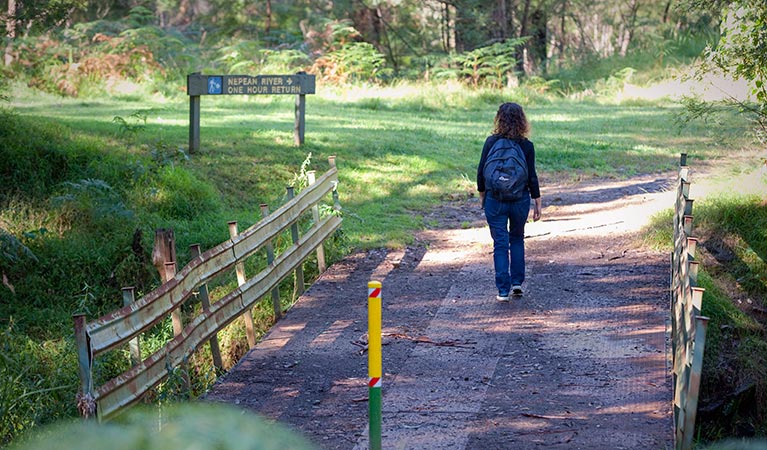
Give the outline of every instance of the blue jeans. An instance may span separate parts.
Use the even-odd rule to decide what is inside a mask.
[[[495,272],[495,281],[499,294],[509,294],[512,285],[522,285],[525,275],[524,228],[528,217],[531,201],[529,194],[520,200],[513,202],[502,202],[495,199],[487,192],[485,199],[485,214],[494,243],[493,257]]]

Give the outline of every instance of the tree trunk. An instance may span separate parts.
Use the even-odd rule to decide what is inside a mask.
[[[665,6],[663,15],[662,19],[662,23],[664,23],[664,24],[668,23],[669,17],[670,8],[673,0],[668,0]]]
[[[532,36],[530,42],[530,49],[531,65],[530,69],[531,72],[540,68],[545,73],[546,69],[547,47],[547,29],[548,16],[544,6],[536,9],[533,13],[531,19],[531,32]]]
[[[509,35],[508,19],[507,4],[507,0],[496,0],[496,8],[494,16],[495,22],[498,26],[496,29],[498,33],[496,37],[500,39],[506,39]]]
[[[4,60],[4,64],[6,67],[11,65],[13,61],[13,52],[12,54],[13,47],[12,43],[16,36],[16,23],[17,5],[16,0],[8,0],[8,5],[6,23],[6,35],[8,38],[8,42],[5,49]]]
[[[510,37],[520,37],[519,33],[520,29],[516,26],[517,16],[516,12],[517,6],[515,0],[508,0],[507,13],[508,11],[508,25],[510,32]]]
[[[635,31],[637,14],[639,6],[638,0],[630,0],[629,5],[629,12],[628,17],[624,17],[624,21],[626,25],[625,33],[621,36],[620,55],[625,56]]]
[[[269,35],[271,30],[272,16],[271,0],[266,0],[266,7],[265,28],[265,35]]]
[[[379,32],[381,36],[381,45],[385,45],[389,59],[392,64],[394,70],[395,76],[399,74],[399,62],[396,54],[391,42],[391,40],[386,28],[386,22],[381,9],[379,5],[375,10],[376,23],[379,29]]]
[[[178,7],[178,10],[175,16],[171,21],[171,24],[176,26],[185,25],[189,23],[189,17],[192,13],[191,6],[189,0],[181,0]]]
[[[442,4],[441,25],[441,29],[442,47],[445,52],[450,52],[448,35],[449,36],[448,28],[449,24],[449,9],[447,4]]]
[[[521,72],[528,73],[529,66],[528,61],[528,42],[526,44],[518,47],[516,58],[517,60],[517,70]],[[529,26],[528,28],[529,15],[531,0],[524,0],[524,5],[521,18],[520,19],[520,28],[519,37],[524,37],[528,35]]]
[[[528,27],[529,19],[529,15],[531,0],[524,0],[524,6],[521,19],[520,20],[520,37],[526,36],[528,34],[529,26]]]
[[[568,8],[568,0],[563,0],[561,5],[560,16],[560,34],[557,43],[557,47],[558,53],[557,57],[559,66],[564,60],[564,55],[566,35],[566,20]]]

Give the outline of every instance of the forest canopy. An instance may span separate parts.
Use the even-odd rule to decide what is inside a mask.
[[[471,84],[503,87],[529,76],[548,76],[594,59],[624,56],[635,50],[653,51],[662,60],[669,46],[690,45],[690,57],[696,56],[703,47],[689,44],[694,36],[705,35],[708,43],[716,39],[716,28],[725,9],[720,2],[657,0],[430,0],[297,0],[249,2],[210,0],[108,1],[56,0],[7,0],[2,18],[6,26],[4,70],[28,76],[33,86],[67,95],[79,95],[93,79],[127,78],[138,81],[176,79],[194,71],[215,69],[229,71],[307,70],[330,82],[367,81],[384,82],[394,79],[458,78]]]

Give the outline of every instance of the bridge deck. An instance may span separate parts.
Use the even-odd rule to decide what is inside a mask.
[[[383,282],[383,448],[406,449],[664,449],[672,446],[671,391],[666,343],[668,262],[664,254],[636,248],[627,238],[631,233],[624,225],[632,219],[611,222],[604,217],[589,225],[594,218],[585,213],[528,226],[526,292],[524,298],[501,304],[495,300],[490,239],[486,229],[474,228],[423,232],[419,240],[429,243],[398,252],[373,251],[355,255],[330,268],[293,308],[238,365],[209,392],[208,400],[234,403],[298,428],[322,449],[367,449],[367,356],[359,351],[367,326],[367,280],[376,279]]]

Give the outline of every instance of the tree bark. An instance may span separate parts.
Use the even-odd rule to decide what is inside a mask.
[[[271,0],[266,0],[266,7],[265,28],[265,33],[266,35],[270,34],[271,28],[272,19],[272,15]]]
[[[4,64],[6,67],[11,65],[13,61],[13,52],[12,54],[13,47],[12,43],[16,36],[16,24],[17,4],[16,0],[8,0],[7,16],[6,21],[6,35],[8,38],[8,43],[6,46],[4,56]]]
[[[450,42],[449,37],[450,33],[449,29],[450,23],[450,12],[449,7],[445,2],[442,9],[442,42],[444,51],[449,53],[452,49],[450,47]]]
[[[189,0],[181,0],[179,4],[177,13],[173,19],[171,20],[171,24],[176,26],[188,24],[190,19],[189,16],[192,15],[192,8],[190,4]]]
[[[526,44],[518,47],[516,58],[517,60],[517,70],[524,73],[528,73],[529,68],[528,57],[528,42]],[[528,28],[529,15],[531,0],[524,0],[524,5],[521,18],[520,19],[520,26],[519,37],[524,37],[528,35],[529,26]]]
[[[508,14],[508,25],[510,32],[510,37],[520,37],[520,29],[516,26],[517,16],[517,5],[515,0],[509,0],[507,8]]]
[[[507,0],[496,0],[495,21],[498,26],[496,29],[498,33],[496,37],[500,39],[506,39],[509,35],[507,4]]]
[[[548,15],[545,6],[536,8],[531,17],[531,29],[532,37],[530,41],[530,51],[531,63],[530,72],[540,68],[545,72],[546,68],[545,62],[547,55],[547,29]]]
[[[626,28],[624,35],[621,38],[620,55],[625,56],[635,31],[637,14],[639,6],[638,0],[630,0],[629,5],[629,12],[628,17],[623,16]]]
[[[563,0],[561,4],[560,17],[560,33],[557,44],[558,54],[557,58],[560,65],[564,59],[564,54],[566,35],[566,20],[568,8],[568,0]]]
[[[664,23],[664,24],[668,23],[669,17],[670,8],[673,0],[668,0],[665,6],[663,15],[662,19],[662,23]]]

